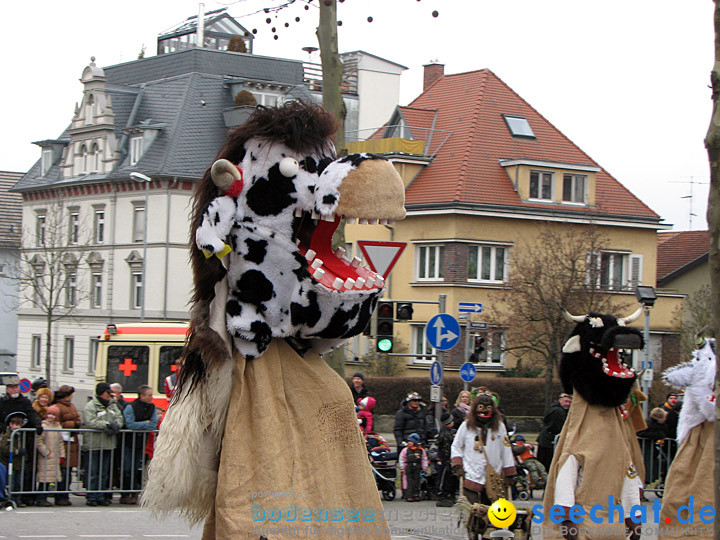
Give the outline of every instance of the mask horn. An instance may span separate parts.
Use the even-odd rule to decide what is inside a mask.
[[[232,185],[235,180],[242,180],[242,177],[238,168],[229,161],[225,159],[219,159],[212,164],[211,171],[211,177],[215,185],[223,191],[227,191]]]
[[[644,305],[641,305],[634,313],[628,316],[623,318],[619,318],[618,321],[621,321],[626,324],[629,324],[637,320],[643,312],[644,308]]]
[[[569,322],[580,323],[584,322],[586,320],[586,316],[585,315],[579,316],[573,315],[568,312],[565,308],[559,305],[560,308],[562,312],[564,319]]]

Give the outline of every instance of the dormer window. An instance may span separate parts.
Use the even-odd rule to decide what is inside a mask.
[[[572,174],[563,174],[563,202],[568,202],[584,204],[586,200],[586,191],[587,177],[586,175]]]
[[[531,171],[530,175],[529,198],[534,199],[552,201],[553,199],[553,173],[540,171]]]
[[[503,117],[507,125],[509,130],[513,137],[528,138],[534,139],[535,137],[534,133],[528,121],[524,116],[503,114]]]
[[[137,136],[133,136],[130,140],[130,165],[136,165],[142,156],[144,149],[143,135],[139,135]]]
[[[47,174],[53,163],[53,153],[52,148],[43,148],[41,158],[41,175],[44,176]]]

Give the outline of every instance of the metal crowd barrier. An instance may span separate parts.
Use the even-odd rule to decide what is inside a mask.
[[[668,470],[677,452],[677,441],[674,439],[654,439],[638,438],[645,466],[646,472],[644,480],[646,492],[652,492],[660,497],[664,496],[665,481]]]
[[[119,492],[125,496],[136,495],[142,490],[156,430],[121,430],[114,438],[114,444],[105,446],[104,440],[107,435],[101,431],[90,429],[45,429],[44,432],[60,432],[61,440],[60,444],[64,451],[64,462],[57,465],[44,459],[38,448],[37,441],[38,436],[34,428],[23,428],[12,432],[9,445],[10,455],[7,470],[7,498],[11,500],[14,506],[23,501],[54,497],[56,501],[63,496],[67,499],[69,494],[82,495],[98,494],[95,498]],[[153,438],[148,446],[148,439],[152,434]],[[99,448],[86,450],[95,446]]]

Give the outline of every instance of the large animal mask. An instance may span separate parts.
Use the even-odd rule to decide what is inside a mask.
[[[572,315],[563,309],[563,314],[568,321],[577,323],[563,349],[559,372],[565,391],[569,393],[576,391],[589,403],[611,407],[616,407],[625,403],[636,379],[636,373],[628,363],[631,350],[643,348],[643,339],[639,330],[627,327],[626,324],[633,322],[642,314],[642,305],[632,316],[621,318],[606,314],[591,313],[581,316]]]
[[[333,147],[325,128],[328,114],[318,107],[292,102],[275,109],[259,108],[248,123],[258,129],[252,133],[247,125],[242,127],[249,136],[238,139],[239,147],[213,165],[211,177],[221,193],[204,208],[195,235],[197,246],[208,257],[224,257],[228,252],[227,279],[229,292],[226,307],[227,328],[238,351],[250,360],[261,355],[273,337],[288,338],[301,341],[300,349],[312,347],[322,353],[364,330],[384,286],[383,277],[362,266],[359,258],[348,259],[343,249],[332,250],[332,237],[342,218],[351,222],[387,224],[404,217],[404,186],[393,166],[386,159],[370,154],[355,154],[335,159]]]

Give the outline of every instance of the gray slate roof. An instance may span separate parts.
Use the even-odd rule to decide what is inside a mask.
[[[5,247],[19,247],[21,238],[22,226],[22,195],[8,191],[23,175],[23,173],[15,172],[0,171],[0,246]]]
[[[104,68],[107,83],[106,92],[112,96],[112,105],[115,116],[115,135],[119,144],[123,137],[135,101],[140,100],[138,111],[131,124],[137,126],[144,122],[163,125],[155,140],[135,166],[129,166],[127,136],[124,143],[125,156],[111,172],[62,180],[58,161],[45,176],[40,176],[40,159],[16,184],[12,191],[28,191],[53,185],[86,183],[128,178],[129,172],[138,171],[150,176],[177,177],[185,179],[200,179],[226,139],[227,130],[221,113],[234,105],[227,79],[245,78],[301,86],[303,79],[302,62],[206,49],[189,49]],[[70,139],[66,132],[59,139]],[[309,95],[307,91],[300,90],[298,94]]]

